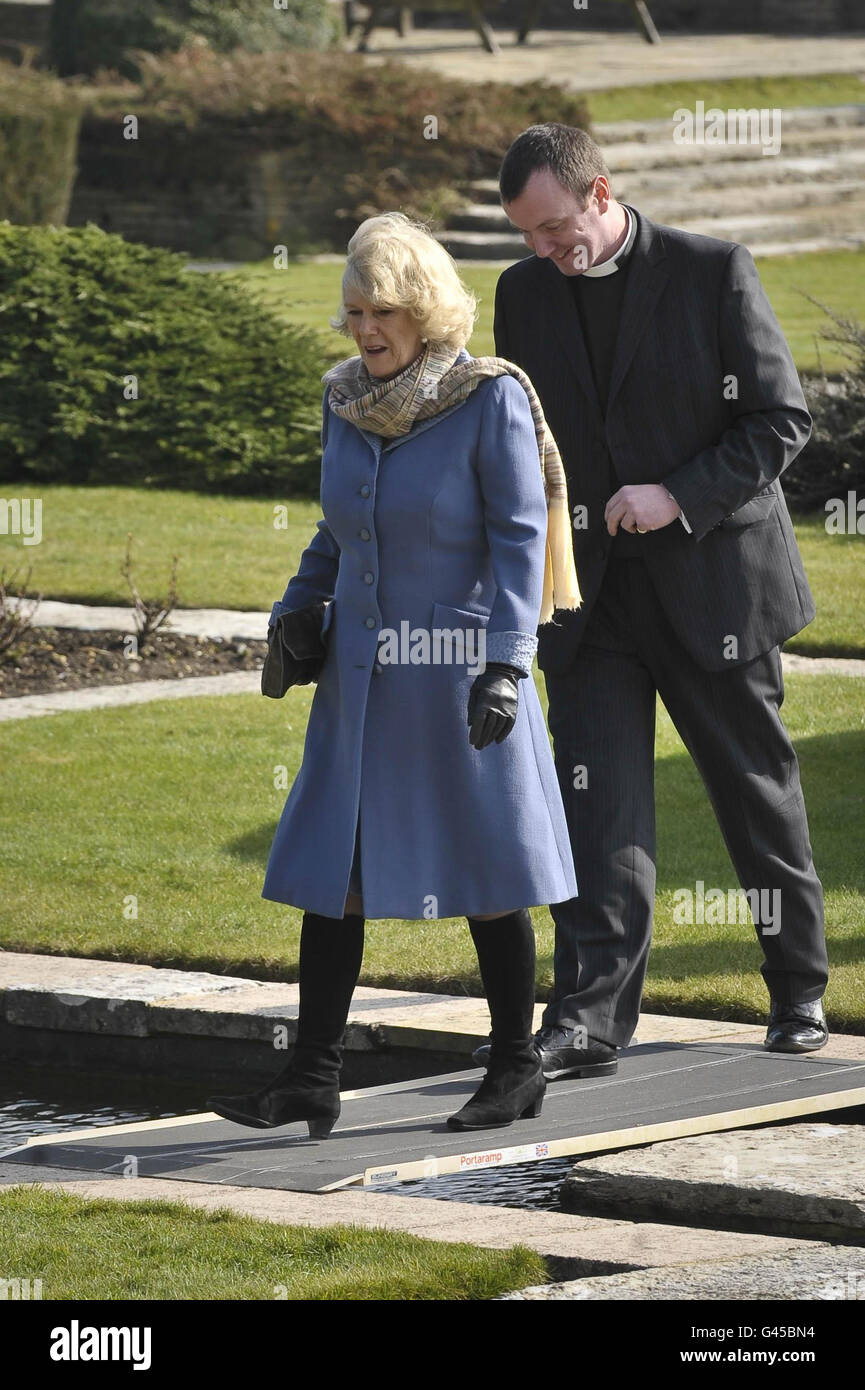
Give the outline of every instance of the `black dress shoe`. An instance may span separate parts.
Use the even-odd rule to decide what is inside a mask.
[[[563,1027],[544,1026],[534,1035],[534,1044],[540,1056],[545,1080],[553,1080],[568,1077],[584,1077],[616,1074],[618,1065],[616,1047],[591,1038],[586,1039],[582,1031]],[[489,1066],[490,1043],[477,1048],[473,1054],[473,1060],[477,1065]]]
[[[618,1068],[617,1047],[590,1037],[586,1038],[584,1031],[561,1027],[543,1027],[536,1036],[535,1042],[540,1054],[544,1075],[548,1081],[568,1077],[585,1077],[616,1074]]]
[[[818,1050],[827,1045],[829,1034],[821,999],[816,1001],[787,1004],[772,1002],[764,1047],[768,1050],[791,1053],[800,1053]]]

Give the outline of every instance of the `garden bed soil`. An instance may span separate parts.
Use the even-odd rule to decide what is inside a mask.
[[[6,653],[0,653],[0,699],[58,691],[152,680],[218,675],[239,671],[253,671],[261,668],[267,648],[266,641],[196,637],[177,633],[156,633],[136,656],[128,654],[130,634],[118,631],[87,631],[44,627],[27,630]]]

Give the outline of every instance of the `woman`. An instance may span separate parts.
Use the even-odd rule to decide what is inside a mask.
[[[365,918],[467,917],[491,1014],[491,1058],[477,1095],[447,1122],[455,1129],[488,1128],[540,1113],[545,1082],[532,1039],[535,940],[528,906],[569,899],[577,892],[568,833],[547,733],[531,671],[538,621],[579,604],[563,469],[531,384],[518,368],[496,357],[473,359],[465,350],[477,309],[446,250],[421,225],[396,212],[365,220],[349,242],[341,310],[331,325],[354,340],[359,351],[323,375],[321,522],[271,620],[329,601],[325,617],[327,652],[311,708],[303,758],[272,843],[262,897],[304,908],[299,959],[300,1007],[293,1061],[266,1086],[251,1096],[212,1098],[207,1104],[229,1119],[264,1128],[306,1119],[311,1137],[326,1137],[339,1115],[339,1076],[347,1014],[361,967]]]

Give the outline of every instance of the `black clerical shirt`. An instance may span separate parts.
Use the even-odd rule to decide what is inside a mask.
[[[634,242],[636,238],[636,219],[631,212],[629,234],[615,261],[617,268],[615,272],[599,276],[589,276],[584,273],[569,277],[569,286],[579,318],[601,409],[606,414],[610,380]],[[644,552],[643,537],[620,529],[613,539],[613,554],[639,555]],[[611,458],[610,469],[616,491],[622,484]]]

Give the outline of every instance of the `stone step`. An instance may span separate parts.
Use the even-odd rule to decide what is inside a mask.
[[[865,134],[865,101],[861,104],[826,108],[780,108],[780,125],[784,141],[806,143],[831,136],[836,142],[860,138]],[[634,144],[660,147],[669,142],[674,125],[678,123],[675,114],[678,109],[689,110],[697,117],[694,104],[680,108],[670,107],[669,115],[648,121],[593,122],[591,126],[592,133],[597,142],[607,147],[619,144]],[[704,129],[713,123],[706,113],[715,109],[709,102],[704,105]]]
[[[676,189],[669,192],[650,186],[640,190],[628,184],[627,192],[623,187],[620,192],[625,201],[632,202],[654,220],[678,225],[693,213],[694,202],[685,189]],[[796,184],[767,185],[760,190],[760,207],[769,210],[792,210],[796,208],[812,207],[824,197],[827,189],[827,184],[801,182]],[[492,234],[511,234],[508,220],[502,208],[483,203],[472,203],[450,218],[449,231],[482,231]],[[701,195],[699,206],[703,214],[717,213],[722,216],[729,211],[729,195],[726,190],[710,190]],[[851,199],[865,188],[865,182],[850,179],[831,184],[831,197],[840,201]]]
[[[747,1129],[669,1140],[638,1149],[579,1160],[563,1185],[560,1198],[563,1209],[586,1215],[602,1215],[635,1220],[668,1220],[684,1224],[745,1224],[748,1229],[819,1239],[851,1239],[865,1244],[865,1163],[862,1126],[855,1124],[803,1122],[757,1129]]]
[[[679,224],[680,229],[745,244],[756,255],[769,257],[796,255],[819,251],[855,250],[865,245],[865,222],[849,231],[826,232],[825,224],[819,226],[817,216],[800,227],[792,224],[788,213],[769,219],[740,219],[722,224],[711,219]],[[456,261],[516,261],[530,254],[521,238],[467,231],[443,231],[435,235]]]
[[[651,1268],[535,1286],[499,1297],[498,1301],[687,1301],[739,1303],[857,1300],[865,1299],[865,1256],[860,1246],[842,1246],[812,1240],[800,1251],[751,1256],[742,1251],[738,1258],[716,1260],[708,1251],[692,1261]],[[770,1315],[755,1325],[753,1344],[720,1340],[721,1319],[709,1312],[694,1315],[694,1322],[704,1324],[686,1343],[700,1356],[709,1352],[731,1362],[778,1364],[785,1349],[778,1341],[764,1339],[759,1330],[763,1325],[771,1328]],[[799,1356],[814,1345],[807,1337],[795,1345]],[[790,1315],[787,1322],[807,1326],[806,1318]],[[743,1316],[740,1322],[753,1326],[754,1317]],[[694,1239],[717,1232],[694,1231]],[[776,1328],[783,1321],[780,1316],[774,1319]]]
[[[658,196],[642,196],[635,202],[652,220],[690,232],[744,244],[756,254],[767,255],[797,254],[805,250],[854,249],[865,245],[865,184],[844,188],[843,195],[833,199],[831,219],[827,221],[825,201],[818,196],[798,207],[772,205],[771,198],[755,208],[755,200],[746,205],[753,209],[743,213],[727,202],[714,210],[706,199],[683,202]],[[508,232],[506,220],[492,224],[489,230],[446,228],[436,236],[456,260],[518,260],[530,253],[521,236]]]
[[[822,197],[825,190],[847,180],[865,184],[865,143],[862,148],[850,149],[828,159],[807,155],[780,157],[768,164],[755,159],[733,165],[719,165],[712,162],[671,170],[635,170],[614,175],[616,192],[624,197],[626,190],[634,193],[644,190],[694,194],[717,193],[727,195],[731,192],[757,184],[768,189],[781,188],[792,190],[805,183],[819,187]]]
[[[865,245],[865,185],[854,194],[832,208],[831,226],[827,225],[826,210],[822,205],[797,212],[759,212],[740,214],[732,212],[725,216],[707,216],[676,223],[683,230],[742,243],[757,254],[768,254],[763,248],[769,244],[820,241],[827,247],[854,249]]]
[[[865,99],[863,103],[812,107],[782,108],[783,129],[797,134],[815,130],[832,129],[839,130],[865,127]],[[671,119],[665,116],[657,119],[640,121],[593,122],[592,127],[595,139],[600,143],[609,143],[617,140],[646,141],[659,140],[669,135]],[[705,103],[705,109],[709,110],[714,103]]]
[[[820,182],[833,180],[865,170],[865,135],[861,141],[827,151],[800,148],[795,154],[786,150],[777,156],[764,157],[752,150],[732,156],[706,148],[665,146],[663,151],[652,151],[652,157],[617,159],[605,151],[617,192],[636,183],[666,187],[721,188],[768,180],[774,183],[794,182],[804,177]],[[464,185],[464,193],[476,204],[499,206],[498,182],[494,179],[481,179]]]
[[[673,142],[671,122],[662,122],[663,134],[651,140],[598,139],[612,174],[620,178],[629,173],[673,177],[694,169],[696,178],[709,169],[712,182],[734,182],[753,175],[742,172],[756,165],[764,179],[768,168],[773,181],[782,176],[796,177],[800,168],[815,173],[824,167],[842,170],[852,164],[860,168],[865,144],[865,124],[853,127],[827,128],[792,134],[784,128],[781,151],[776,155],[763,155],[759,145],[678,145]],[[490,178],[473,181],[468,187],[474,201],[498,203],[498,180]],[[799,160],[808,161],[800,167]]]
[[[273,1021],[284,1022],[293,1036],[300,996],[298,984],[97,958],[4,951],[0,952],[0,1023],[21,1029],[24,1040],[40,1027],[59,1032],[106,1034],[113,1036],[227,1039],[273,1044]],[[401,1046],[425,1052],[443,1051],[455,1054],[455,1064],[488,1036],[489,1012],[484,998],[359,986],[354,991],[346,1034],[346,1051],[363,1052]],[[766,1025],[642,1013],[633,1043],[733,1043],[760,1047]],[[865,1062],[865,1037],[832,1033],[831,1057]],[[538,1027],[545,1005],[537,1003],[533,1014]]]
[[[670,129],[662,142],[647,144],[628,142],[600,145],[611,173],[621,176],[627,172],[654,169],[664,170],[672,165],[679,169],[712,165],[729,174],[732,179],[738,166],[755,162],[766,168],[785,158],[807,158],[833,161],[845,151],[865,148],[865,127],[847,132],[812,132],[805,138],[792,137],[784,133],[777,151],[764,154],[761,145],[741,142],[718,145],[695,143],[679,144],[674,141]]]

